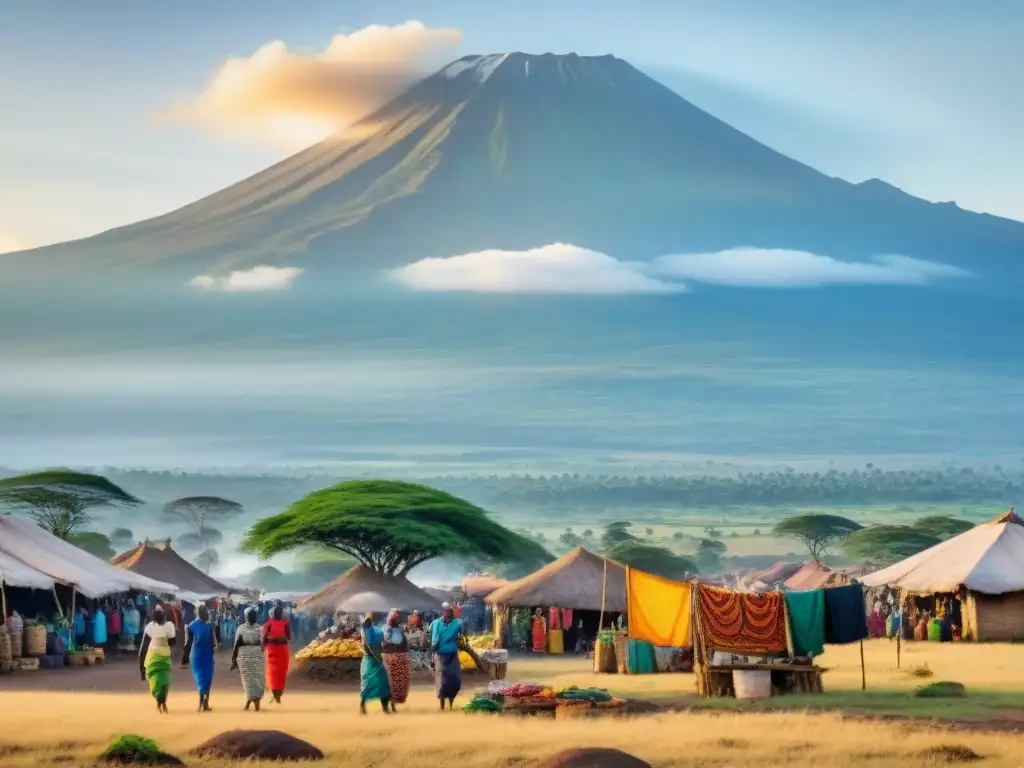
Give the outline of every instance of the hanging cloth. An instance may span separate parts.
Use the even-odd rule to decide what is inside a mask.
[[[627,570],[628,618],[629,639],[645,641],[656,647],[680,648],[691,644],[691,584],[676,582],[630,568]]]
[[[702,630],[707,646],[715,650],[743,655],[764,655],[784,652],[787,646],[784,601],[783,595],[777,592],[760,595],[751,594],[700,584],[698,588],[698,602]]]
[[[869,637],[863,587],[858,583],[844,586],[825,589],[825,641],[829,644],[849,644]]]
[[[557,631],[562,629],[561,616],[561,611],[557,608],[549,608],[549,630],[553,630]]]
[[[561,625],[564,631],[572,629],[573,613],[573,609],[561,609]]]
[[[815,657],[824,653],[825,631],[825,597],[824,590],[818,590],[787,592],[785,598],[790,626],[794,656]]]

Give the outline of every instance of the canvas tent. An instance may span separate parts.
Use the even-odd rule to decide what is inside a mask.
[[[134,548],[118,555],[111,562],[115,567],[133,572],[155,580],[176,584],[182,592],[179,596],[192,602],[226,596],[234,590],[209,576],[180,556],[171,546],[171,539],[157,542],[146,540],[140,543]]]
[[[485,601],[490,604],[517,607],[550,606],[577,610],[604,611],[612,613],[623,613],[627,607],[625,566],[615,561],[593,553],[579,546],[566,555],[521,579],[513,581],[489,594]]]
[[[0,551],[0,581],[3,585],[11,587],[51,590],[55,583],[52,578],[41,572]]]
[[[862,577],[861,582],[870,587],[891,586],[914,595],[958,594],[963,602],[962,611],[964,637],[985,641],[1024,640],[1024,550],[1024,521],[1010,509],[1001,515],[896,564]]]
[[[442,603],[404,577],[379,574],[364,565],[357,565],[316,593],[296,604],[299,609],[316,614],[343,612],[350,613],[385,612],[393,608],[403,611],[418,610],[438,610]]]
[[[854,581],[846,571],[836,571],[819,562],[808,562],[786,580],[783,585],[787,590],[798,591],[813,590],[848,585]]]
[[[135,590],[164,594],[174,594],[179,591],[176,585],[152,579],[132,572],[119,569],[40,528],[27,520],[12,516],[0,516],[0,553],[50,577],[55,581],[74,586],[79,593],[91,598]]]
[[[785,581],[802,568],[802,564],[780,561],[767,568],[753,571],[749,573],[742,579],[741,587],[748,590],[758,592],[774,590],[777,586],[782,585]]]

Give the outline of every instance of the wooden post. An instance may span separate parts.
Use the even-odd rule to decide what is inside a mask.
[[[901,647],[902,625],[898,629],[897,636],[896,651],[897,669],[900,669],[901,665]]]
[[[606,586],[608,561],[607,556],[603,556],[603,571],[602,590],[601,607],[599,617],[599,637],[602,630],[603,632],[603,621],[606,604]]]
[[[863,640],[860,640],[859,644],[861,669],[862,677],[862,690],[866,690],[866,677],[865,664],[864,651]]]
[[[0,623],[5,624],[7,617],[7,608],[5,587],[2,581],[0,581],[0,602],[2,602],[2,616],[0,616]]]

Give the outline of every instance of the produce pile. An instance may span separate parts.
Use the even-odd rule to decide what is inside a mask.
[[[605,689],[587,688],[579,688],[575,686],[571,686],[557,692],[555,695],[557,699],[563,700],[580,701],[598,703],[611,701],[613,697]]]
[[[475,650],[479,651],[493,648],[495,644],[495,638],[493,634],[487,633],[484,634],[471,636],[467,637],[468,644]]]
[[[464,672],[469,671],[473,672],[477,671],[477,666],[475,661],[469,653],[464,650],[459,650],[459,657],[460,667]]]
[[[311,679],[328,682],[346,682],[357,680],[359,676],[359,668],[362,656],[362,645],[358,628],[347,628],[340,626],[334,626],[322,632],[308,645],[295,655],[294,672]]]
[[[477,694],[474,698],[463,707],[463,711],[469,713],[477,712],[488,713],[499,713],[503,710],[503,705],[502,701],[486,694]]]
[[[500,711],[512,713],[527,714],[548,712],[561,716],[563,708],[573,710],[564,714],[571,716],[574,712],[584,715],[597,714],[596,710],[620,710],[626,702],[611,695],[607,690],[572,686],[556,691],[549,687],[534,683],[507,683],[503,681],[492,681],[484,692],[478,694],[463,708],[467,713],[480,712],[494,713]]]

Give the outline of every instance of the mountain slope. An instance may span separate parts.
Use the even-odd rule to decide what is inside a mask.
[[[557,241],[571,242],[623,258],[648,258],[670,252],[719,249],[742,245],[797,248],[843,258],[865,258],[884,252],[958,264],[987,273],[1016,274],[1018,257],[1024,249],[1024,224],[919,200],[877,180],[857,185],[831,178],[768,148],[704,112],[617,58],[515,54],[461,58],[423,81],[339,137],[320,143],[250,178],[172,213],[86,239],[32,251],[4,260],[7,267],[34,273],[118,269],[167,278],[267,264],[300,265],[340,278],[420,259],[488,248],[526,248]]]

